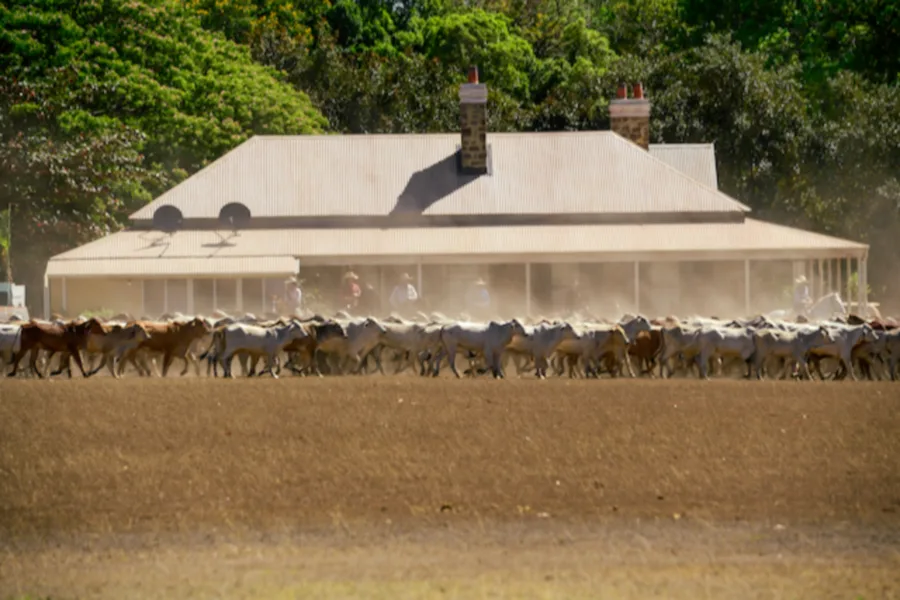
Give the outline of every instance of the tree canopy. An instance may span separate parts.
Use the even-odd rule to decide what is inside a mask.
[[[47,257],[121,226],[126,216],[153,197],[254,134],[307,133],[323,131],[328,124],[303,93],[296,91],[276,69],[256,63],[248,49],[202,27],[198,14],[167,2],[120,2],[116,0],[13,0],[0,6],[0,213],[13,205],[13,259],[18,276],[39,282]]]
[[[0,7],[0,211],[18,201],[33,207],[14,211],[17,231],[49,226],[59,249],[120,225],[128,212],[255,133],[355,133],[452,131],[458,128],[457,88],[474,62],[490,91],[489,124],[491,131],[608,129],[608,103],[620,81],[642,81],[653,104],[651,135],[653,142],[715,142],[722,190],[749,205],[762,217],[872,244],[870,279],[876,295],[900,289],[886,290],[900,256],[900,90],[900,8],[885,2],[788,0],[472,0],[33,0],[13,0]]]

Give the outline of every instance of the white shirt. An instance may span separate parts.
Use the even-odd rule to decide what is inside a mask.
[[[289,303],[295,308],[300,308],[302,301],[302,292],[298,287],[288,291],[287,296]]]
[[[485,287],[471,287],[467,293],[467,302],[470,306],[478,308],[485,308],[490,306],[490,295],[488,291]]]
[[[414,286],[410,283],[406,284],[400,284],[395,287],[389,299],[391,306],[395,307],[418,300],[418,295]]]
[[[810,296],[808,284],[804,283],[802,284],[798,284],[795,288],[794,299],[795,303],[803,303],[810,300]]]

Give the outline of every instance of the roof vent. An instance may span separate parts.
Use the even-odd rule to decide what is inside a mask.
[[[167,233],[171,233],[177,230],[182,226],[183,220],[183,214],[179,209],[171,205],[162,205],[153,213],[153,228]]]
[[[251,214],[249,208],[241,203],[229,203],[221,208],[218,219],[221,226],[229,229],[236,230],[247,226],[251,219]]]

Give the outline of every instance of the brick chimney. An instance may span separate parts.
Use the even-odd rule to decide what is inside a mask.
[[[611,130],[647,150],[649,149],[650,133],[650,102],[644,96],[642,83],[633,84],[633,98],[628,98],[628,88],[624,83],[619,86],[615,99],[611,100],[609,108],[610,114]]]
[[[478,82],[478,66],[470,66],[468,73],[468,82],[460,86],[459,94],[460,102],[461,152],[461,172],[472,174],[482,174],[487,172],[486,111],[488,94],[486,85]]]

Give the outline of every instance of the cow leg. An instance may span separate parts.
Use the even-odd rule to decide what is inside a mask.
[[[52,377],[57,376],[63,373],[63,371],[68,371],[69,378],[71,378],[71,374],[69,362],[69,356],[67,352],[61,352],[59,356],[57,369],[50,372],[49,376]],[[54,352],[50,352],[48,363],[54,354]]]
[[[192,354],[188,351],[183,355],[179,357],[184,361],[184,367],[180,374],[181,377],[185,376],[188,372],[191,365],[193,359]],[[198,376],[199,374],[199,366],[198,369]]]
[[[95,368],[90,368],[87,375],[89,377],[94,375],[100,371],[103,367],[108,365],[111,373],[115,378],[115,374],[113,370],[113,362],[108,359],[108,352],[101,353],[101,359],[99,365]]]
[[[19,363],[23,355],[20,349],[20,353],[13,353],[10,360],[10,364],[14,368],[5,375],[8,377],[15,377],[17,373]]]
[[[79,348],[74,346],[69,346],[68,352],[72,360],[73,358],[76,365],[81,373],[83,378],[87,378],[91,376],[86,372]],[[67,369],[69,373],[69,378],[72,378],[71,371],[71,365],[67,363]]]
[[[534,360],[535,372],[536,377],[543,380],[546,379],[546,375],[548,363],[548,359],[543,353],[535,354]]]
[[[875,380],[874,379],[872,366],[867,357],[860,357],[857,361],[856,367],[865,379],[871,381]]]
[[[116,353],[109,352],[102,355],[101,363],[94,373],[100,370],[105,364],[108,368],[111,375],[114,379],[119,379],[119,375],[117,372],[116,368],[118,361],[122,359]]]
[[[621,370],[621,365],[624,364],[630,378],[636,378],[631,359],[626,348],[624,351],[620,352],[618,361],[619,363],[619,367]]]
[[[710,357],[702,352],[695,357],[696,365],[699,371],[699,378],[702,379],[709,380],[709,363]]]
[[[136,356],[136,360],[140,363],[143,374],[148,377],[151,377],[155,375],[160,376],[162,375],[156,371],[157,362],[155,357],[149,352],[145,351],[140,353]]]
[[[163,361],[161,375],[162,377],[166,377],[169,369],[173,361],[174,357],[171,349],[165,349],[163,357]]]
[[[853,366],[853,362],[849,352],[844,352],[841,356],[840,360],[843,365],[853,381],[858,381],[858,377]]]
[[[794,358],[796,363],[799,364],[799,370],[801,374],[801,377],[805,377],[808,381],[813,379],[809,364],[807,357],[802,355],[798,357],[796,355]]]
[[[453,373],[458,379],[461,378],[456,366],[456,361],[457,349],[455,345],[445,345],[444,349],[446,353],[450,368]],[[435,377],[438,373],[437,367],[435,370]]]
[[[659,363],[660,379],[666,379],[671,378],[672,373],[671,366],[669,363],[672,357],[663,353],[660,358]]]
[[[219,358],[222,368],[223,378],[234,378],[231,370],[232,354],[223,352]]]
[[[487,347],[484,351],[485,364],[490,371],[494,379],[498,379],[501,378],[500,371],[500,364],[499,358],[493,350]]]
[[[7,377],[15,377],[17,374],[20,361],[23,359],[28,351],[27,349],[21,349],[20,347],[20,351],[13,356],[13,360],[12,364],[13,368],[11,372],[7,373]]]
[[[267,369],[269,373],[273,379],[277,379],[280,377],[276,372],[276,353],[269,353],[266,358]]]
[[[39,369],[37,364],[38,358],[38,348],[33,348],[31,354],[29,368],[39,377],[37,378],[43,379],[44,375],[41,369]],[[52,351],[50,355],[52,358]]]

